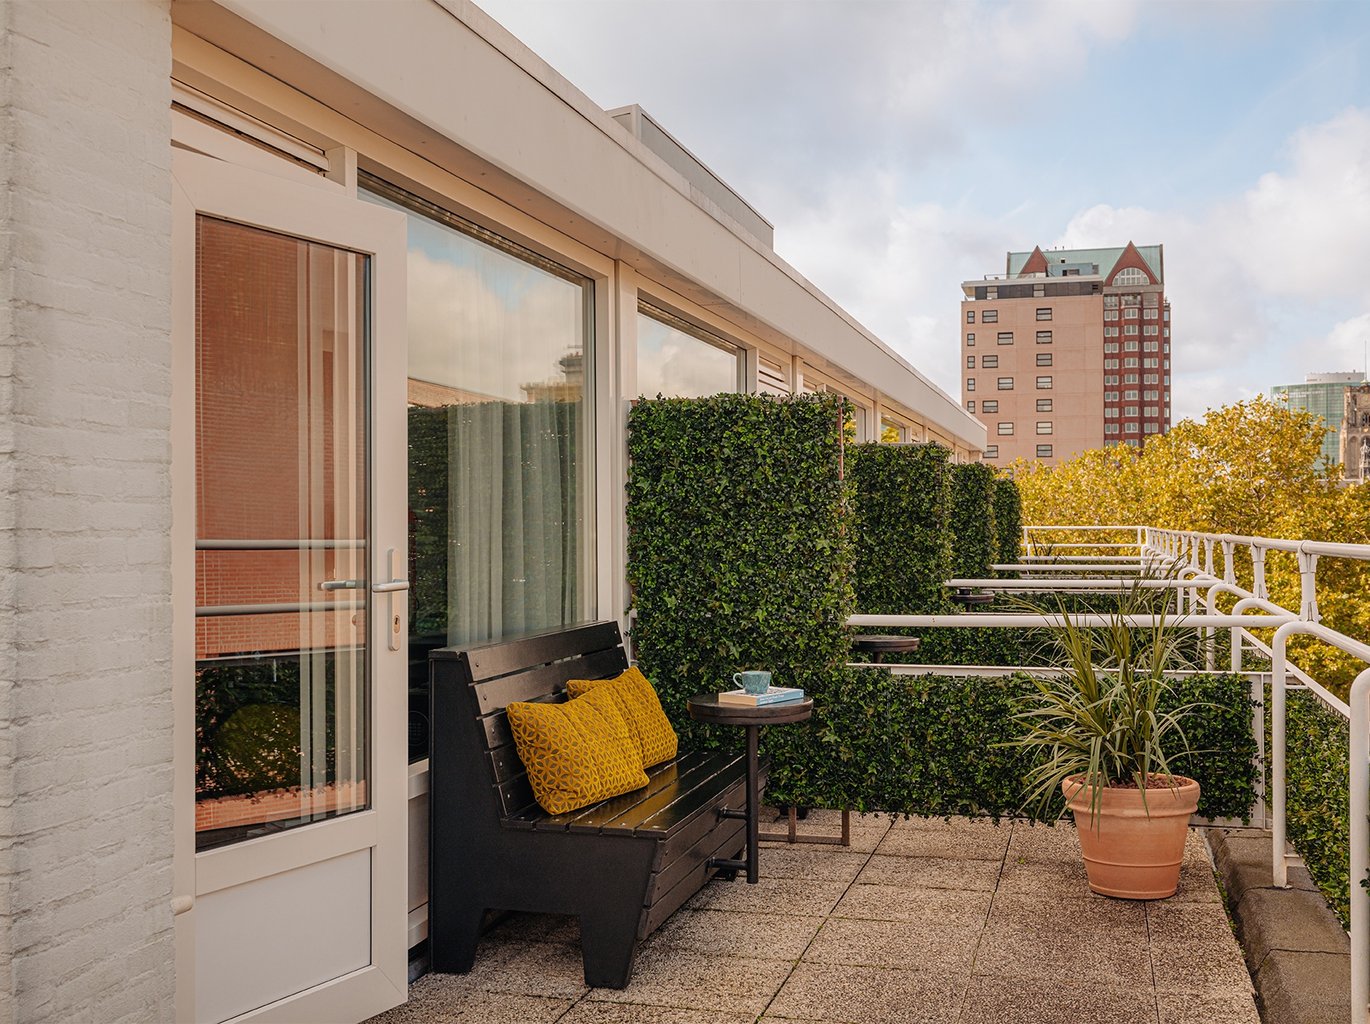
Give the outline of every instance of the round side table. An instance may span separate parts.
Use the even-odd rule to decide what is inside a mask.
[[[813,706],[812,698],[756,707],[720,702],[716,693],[691,696],[687,702],[688,714],[697,721],[712,724],[742,726],[746,731],[746,811],[724,810],[725,816],[743,818],[746,823],[746,855],[743,861],[713,857],[708,865],[735,871],[745,870],[748,884],[758,882],[759,814],[760,803],[758,737],[759,727],[804,721],[812,716]]]

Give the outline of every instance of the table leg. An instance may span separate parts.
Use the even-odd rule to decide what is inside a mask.
[[[746,818],[747,850],[746,856],[747,880],[749,884],[756,884],[758,880],[759,826],[759,774],[758,727],[750,725],[746,727],[747,769]]]

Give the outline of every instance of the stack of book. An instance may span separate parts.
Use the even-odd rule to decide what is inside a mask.
[[[792,688],[771,686],[762,694],[751,694],[740,689],[722,692],[717,695],[719,703],[753,707],[764,706],[801,701],[805,698],[803,688]]]

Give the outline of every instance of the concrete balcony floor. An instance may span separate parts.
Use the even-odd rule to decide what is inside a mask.
[[[768,844],[761,853],[759,884],[714,881],[641,948],[632,983],[624,992],[584,987],[575,919],[520,915],[502,923],[483,940],[476,968],[467,976],[427,975],[412,986],[409,1003],[375,1019],[375,1024],[459,1021],[586,1024],[741,1024],[758,1021],[1002,1024],[1259,1024],[1250,979],[1223,908],[1203,836],[1191,831],[1178,894],[1163,902],[1137,903],[1096,896],[1087,889],[1074,828],[964,819],[895,821],[883,816],[853,817],[852,847]],[[804,829],[837,828],[835,812],[813,812]]]

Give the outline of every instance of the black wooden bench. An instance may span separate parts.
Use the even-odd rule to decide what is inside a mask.
[[[738,858],[745,843],[744,821],[732,815],[745,805],[745,758],[715,753],[688,753],[648,771],[648,786],[574,812],[550,816],[535,803],[503,710],[512,701],[564,701],[567,679],[613,677],[629,665],[616,622],[604,622],[465,650],[445,648],[430,654],[432,745],[430,759],[431,834],[429,928],[430,955],[434,971],[465,973],[473,967],[477,943],[488,911],[503,910],[574,915],[580,917],[585,981],[595,987],[623,988],[629,983],[637,945],[718,872],[711,858]]]

